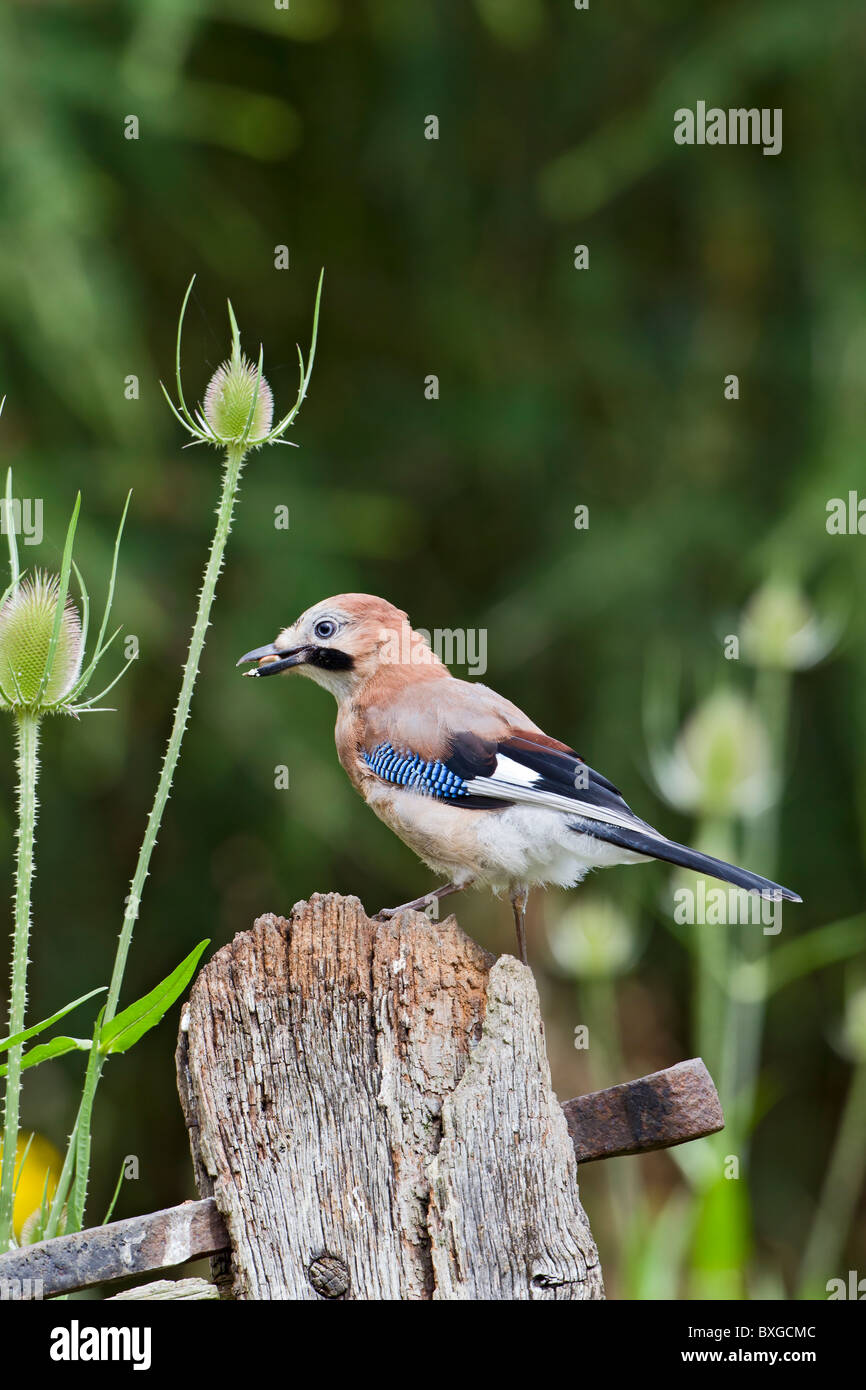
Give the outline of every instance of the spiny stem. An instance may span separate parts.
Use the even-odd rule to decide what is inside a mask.
[[[10,1035],[23,1030],[26,1006],[26,985],[30,924],[31,890],[34,871],[34,848],[37,807],[36,789],[38,770],[39,716],[20,714],[16,721],[18,786],[18,820],[14,907],[14,922],[9,1029]],[[23,1043],[9,1049],[5,1095],[2,1162],[0,1166],[0,1252],[9,1248],[13,1234],[14,1174],[17,1154]]]
[[[193,693],[232,520],[246,447],[239,444],[230,446],[227,453],[217,522],[204,575],[173,723],[153,803],[140,849],[118,943],[103,1020],[104,1028],[116,1015],[127,959],[153,852],[181,750]],[[89,1154],[89,1129],[94,1096],[105,1060],[94,1042],[87,1086],[81,1102],[52,1208],[47,1234],[56,1234],[76,1166],[74,1149],[80,1155]],[[79,1229],[83,1218],[82,1183],[86,1188],[87,1174],[75,1172],[76,1189],[78,1194],[67,1230]]]
[[[190,642],[172,728],[152,808],[149,815],[132,882],[110,984],[103,1025],[107,1024],[115,1017],[128,954],[153,851],[172,784],[189,715],[190,707],[215,595],[217,581],[223,565],[225,548],[230,530],[245,451],[239,446],[231,446],[227,454],[217,523],[199,596],[197,613]]]

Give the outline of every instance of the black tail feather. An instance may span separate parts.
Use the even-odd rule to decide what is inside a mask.
[[[748,891],[759,892],[765,897],[778,897],[798,903],[803,900],[790,889],[752,872],[674,842],[635,830],[588,819],[581,819],[570,822],[574,829],[602,840],[642,854],[714,877]]]

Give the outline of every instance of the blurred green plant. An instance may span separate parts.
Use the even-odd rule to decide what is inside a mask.
[[[809,934],[815,950],[804,951],[804,937],[777,942],[775,921],[767,935],[759,924],[742,914],[732,915],[727,926],[697,923],[684,938],[693,962],[697,1047],[717,1081],[726,1116],[726,1130],[701,1142],[703,1162],[680,1150],[673,1155],[692,1186],[695,1199],[689,1257],[688,1293],[697,1298],[745,1298],[762,1272],[751,1267],[754,1243],[747,1177],[751,1138],[767,1100],[762,1090],[761,1051],[766,1006],[772,994],[800,972],[785,967],[796,952],[811,970],[862,949],[862,937],[831,925]],[[831,624],[820,619],[804,594],[792,582],[773,577],[752,596],[741,614],[742,656],[756,671],[751,698],[725,687],[713,691],[686,723],[671,758],[652,755],[661,791],[675,804],[699,817],[693,839],[700,848],[721,858],[736,858],[770,876],[778,871],[779,804],[786,773],[791,674],[817,664],[829,653],[838,635]],[[696,875],[677,873],[674,882],[696,884]],[[834,1223],[836,1239],[844,1239],[844,1224]]]
[[[839,1266],[845,1241],[866,1174],[866,994],[866,986],[861,985],[850,993],[841,1026],[841,1045],[853,1068],[849,1089],[809,1234],[804,1250],[799,1275],[799,1293],[802,1298],[826,1297],[828,1271],[834,1278],[843,1274]]]
[[[616,981],[634,966],[640,952],[640,937],[633,915],[598,890],[585,893],[548,926],[548,946],[558,969],[578,982],[580,1018],[585,1032],[580,1040],[588,1058],[592,1089],[601,1089],[624,1077],[624,1051],[621,1044]],[[642,1181],[639,1167],[613,1163],[605,1172],[608,1219],[624,1252],[630,1246],[643,1204]]]
[[[624,1296],[742,1299],[750,1296],[781,1297],[786,1293],[779,1274],[758,1262],[748,1174],[751,1135],[774,1095],[761,1067],[763,1022],[769,998],[803,976],[862,952],[864,917],[837,922],[783,940],[736,915],[725,926],[701,922],[684,927],[671,920],[669,891],[655,910],[691,958],[696,1048],[716,1080],[727,1119],[725,1131],[669,1152],[687,1184],[688,1198],[677,1190],[661,1205],[650,1196],[639,1165],[627,1159],[605,1168],[609,1221],[617,1246],[613,1260]],[[792,583],[774,578],[755,593],[741,616],[742,656],[756,670],[751,693],[732,686],[713,687],[685,720],[668,751],[651,739],[648,757],[661,794],[678,810],[696,819],[689,841],[709,854],[741,861],[771,876],[777,869],[778,811],[786,769],[791,675],[823,661],[839,637],[836,626],[820,618],[803,593]],[[581,1018],[589,1025],[591,1080],[597,1088],[624,1079],[624,1047],[617,987],[635,961],[637,932],[629,913],[597,893],[579,900],[548,927],[549,948],[558,968],[579,982]],[[866,989],[852,990],[840,1032],[840,1047],[855,1069],[801,1266],[799,1296],[818,1298],[841,1253],[866,1170],[862,1139],[866,1117]],[[672,724],[657,706],[658,688],[646,694],[657,703],[648,714],[652,729]],[[671,886],[696,888],[697,875],[677,870],[671,877]],[[675,686],[668,683],[664,698],[675,698]]]

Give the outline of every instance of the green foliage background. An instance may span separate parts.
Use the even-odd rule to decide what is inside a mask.
[[[176,692],[219,481],[217,456],[184,444],[157,387],[171,376],[177,307],[191,272],[199,273],[186,331],[187,394],[197,398],[228,346],[224,298],[231,295],[249,349],[261,342],[277,405],[291,402],[320,264],[327,272],[316,371],[290,450],[268,449],[250,460],[185,747],[132,954],[126,998],[143,993],[205,934],[223,943],[264,910],[285,911],[315,890],[357,893],[371,911],[431,887],[430,875],[355,799],[333,755],[331,702],[307,682],[245,683],[233,663],[320,597],[352,588],[387,595],[425,628],[487,628],[489,680],[623,787],[637,812],[684,839],[699,828],[661,799],[649,766],[655,710],[666,710],[668,735],[714,689],[752,690],[753,672],[721,655],[744,604],[768,577],[790,577],[842,630],[829,658],[792,678],[776,863],[751,863],[803,893],[767,953],[841,921],[843,934],[810,937],[802,973],[771,995],[740,1182],[711,1183],[684,1150],[584,1171],[581,1184],[611,1293],[626,1297],[792,1294],[844,1106],[863,1069],[842,1042],[842,1015],[863,981],[866,742],[864,728],[866,541],[825,532],[826,502],[861,486],[866,283],[864,263],[862,16],[841,0],[688,5],[679,0],[574,10],[566,1],[295,0],[287,11],[261,0],[7,4],[0,12],[0,376],[8,398],[1,439],[20,495],[45,499],[45,543],[21,558],[56,568],[74,490],[85,493],[77,556],[86,577],[105,574],[122,499],[134,487],[116,609],[142,650],[111,714],[45,729],[31,1017],[105,980]],[[580,894],[534,900],[529,931],[559,1095],[636,1076],[698,1051],[699,932],[675,933],[659,904],[667,872],[612,870],[592,886],[624,914],[635,941],[630,966],[614,978],[576,980],[554,962],[545,940]],[[92,1220],[101,1218],[123,1155],[139,1155],[140,1180],[123,1185],[117,1216],[174,1203],[193,1192],[167,1023],[111,1069],[98,1099]],[[676,147],[672,112],[696,103],[783,108],[784,150]],[[62,1145],[74,1111],[81,1061],[62,1061],[28,1077],[24,1120]],[[833,1211],[838,1172],[820,1208],[834,1258],[817,1284],[866,1263],[863,1222]],[[508,906],[470,895],[456,906],[462,925],[491,949],[512,950]],[[862,1173],[863,1108],[856,1095],[838,1171],[855,1193]],[[0,801],[4,872],[11,882],[11,796]],[[575,1052],[572,1031],[596,1017],[599,1048]],[[573,269],[575,244],[590,246],[590,271]],[[740,401],[723,399],[723,378],[738,373]],[[439,375],[441,399],[424,400],[426,374]],[[290,791],[274,790],[275,765],[289,766]],[[574,530],[574,506],[590,507],[589,530]],[[440,117],[439,141],[422,137],[427,114]],[[274,269],[274,246],[285,243],[292,268]],[[289,532],[273,526],[277,505],[290,507]],[[142,383],[138,402],[123,396],[128,373]],[[141,122],[138,141],[123,138],[129,113]],[[12,786],[11,729],[3,779]]]

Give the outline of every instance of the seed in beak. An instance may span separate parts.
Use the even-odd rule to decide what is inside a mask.
[[[256,667],[243,673],[247,676],[256,676],[261,668],[278,661],[280,658],[276,655],[264,655],[256,661]]]

